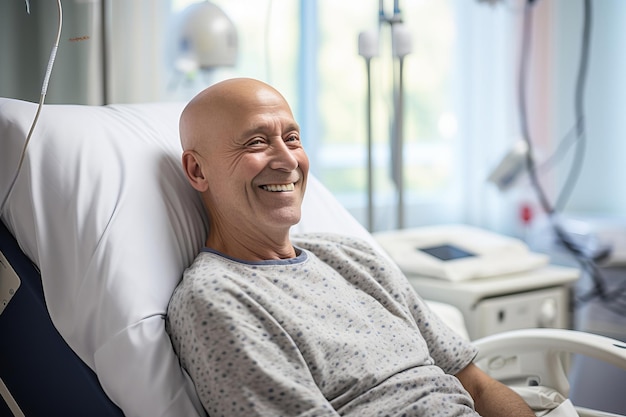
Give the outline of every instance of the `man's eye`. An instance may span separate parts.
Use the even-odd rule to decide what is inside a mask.
[[[264,141],[263,139],[259,137],[260,138],[255,138],[248,142],[248,146],[250,146],[259,145],[264,143]]]
[[[299,137],[296,135],[291,135],[287,137],[286,142],[292,142],[299,141]]]

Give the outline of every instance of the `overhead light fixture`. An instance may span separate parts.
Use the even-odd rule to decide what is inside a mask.
[[[234,24],[226,14],[216,5],[208,1],[203,1],[189,6],[182,12],[178,48],[178,57],[176,61],[176,68],[185,73],[193,72],[199,69],[203,70],[226,66],[234,66],[237,60],[238,42],[237,32]]]

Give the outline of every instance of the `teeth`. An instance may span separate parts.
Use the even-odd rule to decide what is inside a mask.
[[[266,191],[277,192],[294,191],[295,187],[293,183],[289,183],[291,184],[280,184],[264,185],[260,187]]]

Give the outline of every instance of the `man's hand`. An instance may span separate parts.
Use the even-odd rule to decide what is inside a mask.
[[[470,394],[474,400],[476,410],[482,417],[500,417],[504,416],[527,417],[535,417],[535,414],[519,395],[505,385],[492,378],[475,365],[471,364],[455,375]]]

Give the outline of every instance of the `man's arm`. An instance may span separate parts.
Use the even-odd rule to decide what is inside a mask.
[[[517,417],[535,417],[535,414],[519,395],[505,385],[492,378],[472,363],[455,375],[474,399],[476,411],[482,416],[487,417],[516,416]]]

